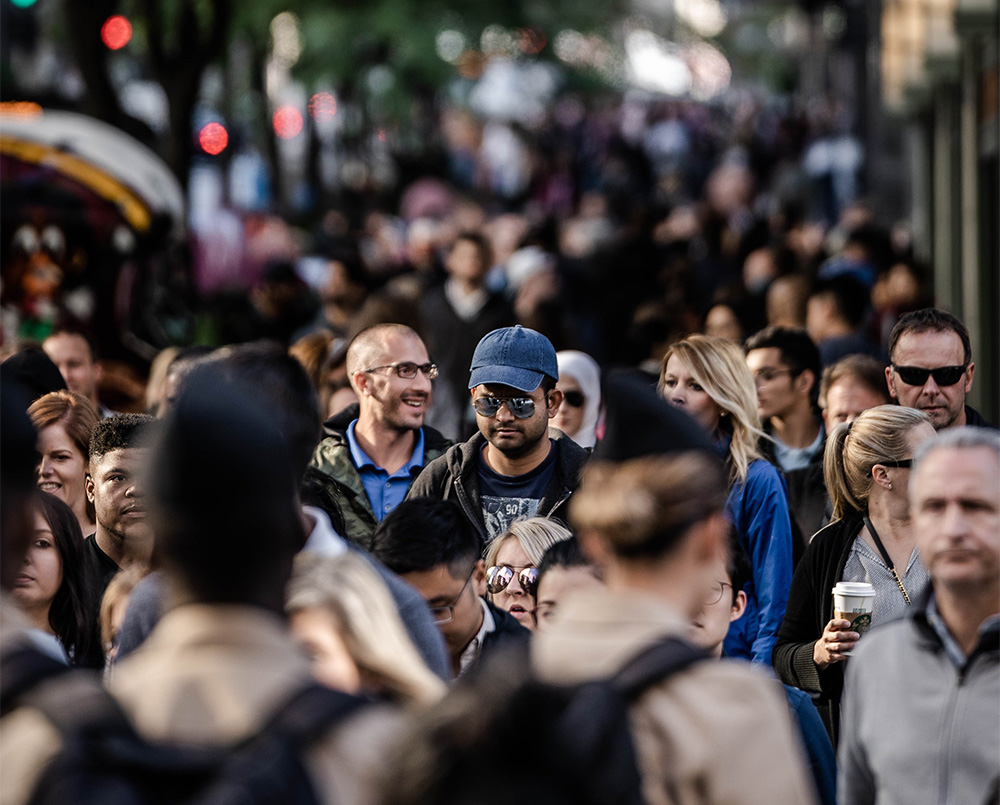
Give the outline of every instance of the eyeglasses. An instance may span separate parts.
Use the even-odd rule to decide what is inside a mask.
[[[880,460],[875,463],[888,468],[908,468],[912,467],[913,459],[909,458],[910,459],[894,460]]]
[[[451,622],[454,618],[454,611],[456,606],[468,587],[475,572],[475,566],[472,572],[460,591],[450,604],[430,607],[430,611],[434,619],[437,624],[443,624]]]
[[[933,376],[935,383],[939,386],[951,386],[959,382],[966,372],[967,365],[937,367],[932,369],[909,366],[898,366],[893,364],[892,368],[904,383],[911,386],[923,386],[927,381],[929,376]]]
[[[564,402],[571,406],[571,407],[578,408],[582,407],[585,403],[585,398],[581,391],[571,390],[569,391],[565,391],[563,395]]]
[[[494,594],[498,593],[505,589],[515,577],[515,573],[520,585],[527,595],[534,596],[538,578],[538,570],[534,567],[528,567],[518,570],[510,566],[503,565],[501,566],[491,566],[487,571],[487,589],[489,593]]]
[[[716,582],[703,601],[704,606],[711,606],[717,604],[722,598],[726,587],[732,588],[732,584],[725,582]]]
[[[531,398],[523,397],[504,398],[502,397],[484,396],[475,399],[473,405],[477,413],[485,417],[494,417],[499,411],[501,406],[506,403],[509,410],[514,417],[520,419],[527,419],[533,416],[535,412],[535,402]]]
[[[364,370],[365,373],[376,372],[383,369],[390,369],[398,376],[403,379],[411,379],[417,376],[418,371],[423,373],[428,379],[433,380],[438,376],[438,367],[433,363],[418,364],[411,362],[401,362],[374,367]]]
[[[780,376],[785,374],[794,375],[796,371],[789,369],[782,369],[770,367],[765,367],[753,373],[753,377],[755,384],[766,383],[771,381]]]

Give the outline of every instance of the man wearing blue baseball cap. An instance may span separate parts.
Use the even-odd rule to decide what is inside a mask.
[[[524,517],[561,515],[578,482],[589,453],[556,429],[549,429],[549,420],[555,416],[562,401],[562,393],[555,388],[558,375],[557,355],[550,341],[539,332],[518,326],[494,330],[480,340],[472,359],[469,387],[479,430],[469,441],[452,446],[444,455],[428,464],[413,484],[407,497],[435,497],[455,500],[477,530],[485,544],[502,535],[513,521]]]

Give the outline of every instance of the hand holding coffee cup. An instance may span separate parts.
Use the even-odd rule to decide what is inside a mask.
[[[875,593],[873,585],[865,582],[840,582],[833,588],[834,606],[834,617],[828,622],[820,639],[814,645],[814,661],[820,669],[826,668],[830,663],[847,659],[855,643],[871,624],[872,609]]]
[[[813,658],[816,665],[821,671],[833,663],[848,659],[851,650],[860,637],[859,633],[851,630],[851,621],[834,617],[825,627],[822,635],[814,645]]]

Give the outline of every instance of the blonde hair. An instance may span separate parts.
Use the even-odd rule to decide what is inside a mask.
[[[691,335],[669,347],[661,362],[660,376],[657,386],[658,392],[663,393],[667,363],[671,356],[676,356],[686,367],[696,381],[725,415],[719,420],[719,431],[732,437],[729,452],[732,463],[731,481],[745,481],[750,463],[762,457],[758,445],[759,438],[764,437],[757,408],[756,387],[741,348],[733,342],[721,338],[702,335]]]
[[[339,625],[341,637],[363,676],[404,702],[416,704],[434,702],[444,694],[445,684],[430,671],[408,635],[386,586],[375,570],[359,555],[349,552],[338,557],[323,557],[307,553],[296,556],[286,598],[286,611],[290,613],[308,608],[320,608],[332,614]]]
[[[124,598],[128,597],[141,580],[150,572],[149,566],[143,563],[135,562],[120,570],[113,576],[106,589],[101,600],[99,611],[99,621],[102,646],[106,654],[111,646],[115,636],[112,620],[112,611],[115,605]]]
[[[912,430],[922,424],[930,424],[929,418],[920,410],[896,405],[882,405],[864,411],[853,422],[839,424],[828,436],[824,456],[824,474],[827,490],[833,506],[833,519],[840,519],[852,512],[866,512],[873,482],[872,469],[879,462],[906,459],[910,450],[909,437]]]
[[[590,463],[585,469],[580,487],[570,502],[570,512],[574,522],[581,532],[595,534],[617,558],[628,561],[654,560],[669,554],[693,525],[723,512],[727,495],[725,479],[720,460],[703,452],[690,451],[668,456],[654,456],[632,459],[619,464],[607,461]]]
[[[496,560],[503,543],[510,538],[516,538],[534,566],[538,565],[547,549],[557,543],[573,536],[572,532],[564,525],[557,520],[544,517],[522,518],[513,522],[505,533],[491,542],[486,551],[485,558],[488,567],[496,564]]]

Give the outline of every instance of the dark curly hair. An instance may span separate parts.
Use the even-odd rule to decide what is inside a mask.
[[[97,423],[91,436],[89,450],[91,462],[115,450],[149,445],[155,419],[147,414],[128,413],[115,415]]]

